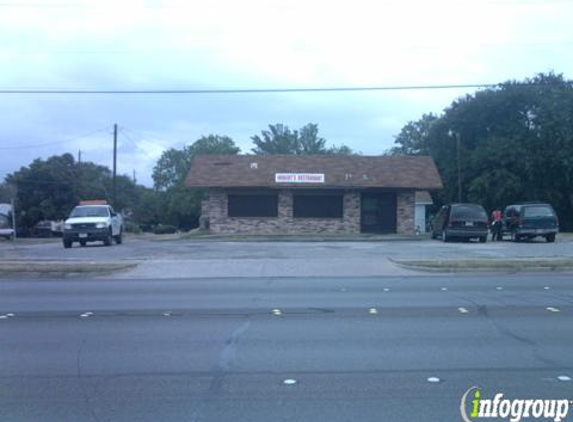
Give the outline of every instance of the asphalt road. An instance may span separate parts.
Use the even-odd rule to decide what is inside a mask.
[[[395,421],[458,421],[461,396],[469,387],[480,386],[485,399],[499,392],[510,398],[573,398],[573,381],[559,381],[558,376],[573,376],[573,281],[571,276],[486,276],[384,278],[153,280],[25,280],[0,282],[0,421]],[[429,377],[438,377],[440,382],[428,382]]]

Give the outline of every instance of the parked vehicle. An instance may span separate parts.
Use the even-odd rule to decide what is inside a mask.
[[[552,206],[546,203],[525,203],[521,204],[515,204],[507,206],[504,211],[504,222],[503,231],[510,234],[512,241],[517,242],[526,239],[531,239],[540,236],[544,236],[547,242],[554,242],[559,228],[559,223],[558,218]]]
[[[124,228],[122,215],[115,212],[112,207],[104,201],[83,201],[73,209],[69,217],[64,223],[63,240],[63,244],[65,248],[71,248],[74,242],[79,242],[81,246],[85,246],[87,242],[102,241],[107,247],[112,244],[114,238],[117,244],[121,244]]]
[[[12,239],[14,235],[14,231],[12,227],[11,226],[11,220],[9,216],[8,215],[0,214],[0,237],[7,238],[5,239],[10,240]]]
[[[454,239],[466,239],[477,238],[482,243],[487,241],[488,231],[488,219],[486,211],[481,205],[468,203],[461,204],[449,204],[442,207],[432,222],[432,230],[431,234],[434,239],[439,237],[445,242]]]

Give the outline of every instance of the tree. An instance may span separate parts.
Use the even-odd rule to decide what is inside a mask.
[[[14,188],[16,193],[18,212],[18,227],[33,228],[40,220],[58,220],[66,218],[72,208],[82,199],[111,199],[112,185],[112,174],[109,168],[90,162],[76,163],[72,154],[67,153],[59,156],[52,156],[45,160],[41,159],[34,160],[28,167],[24,167],[6,177],[6,183]],[[137,201],[137,192],[136,187],[128,176],[121,175],[116,178],[117,186],[117,203],[113,205],[118,210],[133,208]]]
[[[237,147],[232,139],[226,136],[212,135],[202,137],[191,145],[187,146],[180,150],[172,148],[164,151],[153,169],[154,188],[158,190],[167,190],[183,184],[186,176],[190,168],[193,157],[197,155],[214,154],[229,154],[234,155],[239,153],[240,149]]]
[[[440,203],[456,201],[457,179],[457,166],[455,136],[460,136],[464,200],[480,203],[489,209],[518,201],[546,201],[552,203],[560,217],[561,226],[566,229],[573,229],[573,82],[565,80],[563,76],[550,73],[538,75],[522,82],[510,81],[456,100],[440,116],[424,115],[419,121],[408,123],[397,136],[392,154],[428,154],[434,158],[444,182],[445,187],[439,198]]]
[[[352,154],[352,150],[343,144],[339,147],[333,146],[329,148],[326,147],[326,140],[318,135],[318,124],[309,123],[298,130],[291,131],[286,125],[281,124],[269,125],[269,131],[265,130],[261,131],[261,136],[257,135],[252,136],[251,138],[255,146],[252,150],[255,154],[264,155],[280,154],[295,155],[328,154]]]
[[[160,206],[154,209],[156,220],[166,224],[171,224],[183,229],[189,229],[197,226],[201,210],[201,202],[205,196],[204,190],[198,189],[190,189],[184,186],[184,182],[192,163],[193,158],[198,155],[215,154],[236,155],[241,151],[228,136],[211,135],[202,137],[191,145],[187,146],[180,150],[172,148],[164,152],[154,167],[153,174],[154,186]]]

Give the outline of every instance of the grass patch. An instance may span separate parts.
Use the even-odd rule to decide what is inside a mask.
[[[10,276],[20,274],[29,274],[49,276],[62,276],[74,274],[94,275],[97,274],[107,274],[122,270],[134,268],[137,264],[133,263],[101,263],[79,262],[53,263],[47,262],[11,261],[6,262],[0,262],[0,277]]]
[[[501,259],[493,258],[491,259],[465,259],[443,260],[391,260],[395,263],[406,268],[430,271],[451,272],[486,271],[509,271],[513,272],[526,271],[573,271],[573,258],[519,258]]]

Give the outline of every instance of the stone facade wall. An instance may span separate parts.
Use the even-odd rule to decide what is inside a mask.
[[[413,192],[397,192],[397,234],[414,234],[415,232],[415,193]]]
[[[287,234],[303,234],[322,233],[326,234],[345,233],[360,233],[360,192],[353,191],[345,193],[343,199],[343,218],[293,218],[293,192],[289,190],[283,190],[278,192],[278,217],[227,217],[227,193],[222,189],[211,189],[209,203],[209,219],[211,231],[215,233]]]
[[[215,233],[284,234],[314,234],[318,233],[329,234],[355,234],[361,232],[361,198],[360,191],[350,191],[345,193],[343,199],[343,218],[293,218],[293,190],[281,190],[278,194],[278,217],[227,217],[227,192],[223,189],[211,189],[208,205],[203,208],[209,214],[209,224],[211,231]],[[397,220],[396,225],[398,234],[415,234],[415,203],[414,192],[397,192]]]

